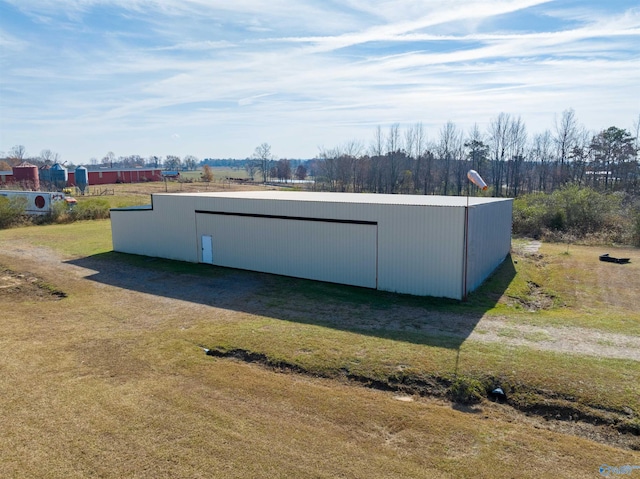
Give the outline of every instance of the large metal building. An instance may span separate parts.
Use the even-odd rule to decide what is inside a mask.
[[[512,199],[431,196],[268,191],[249,192],[153,194],[151,206],[111,209],[114,251],[229,267],[365,287],[401,293],[462,299],[481,284],[509,253],[511,241]]]

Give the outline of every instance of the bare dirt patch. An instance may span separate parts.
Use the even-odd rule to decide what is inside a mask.
[[[511,306],[518,306],[527,311],[532,312],[553,308],[555,296],[547,294],[540,285],[529,280],[528,285],[529,290],[526,296],[526,299],[517,297],[509,297],[506,302]]]
[[[0,298],[6,298],[15,301],[42,300],[60,300],[68,296],[66,293],[47,283],[37,276],[28,272],[16,272],[10,269],[0,266]]]

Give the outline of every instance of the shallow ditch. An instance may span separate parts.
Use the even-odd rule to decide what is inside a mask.
[[[297,364],[282,360],[272,358],[262,353],[241,349],[228,349],[220,347],[208,348],[203,347],[206,354],[213,357],[239,360],[248,363],[255,363],[281,373],[290,373],[322,378],[344,380],[357,385],[373,389],[423,397],[449,400],[453,406],[469,406],[487,401],[503,403],[514,410],[531,418],[536,418],[553,426],[555,430],[581,436],[607,444],[634,450],[640,450],[640,419],[634,411],[628,408],[623,411],[604,410],[579,403],[570,397],[564,397],[554,392],[532,388],[524,384],[512,384],[498,378],[488,376],[482,377],[451,376],[446,377],[413,375],[400,371],[385,378],[375,378],[353,373],[346,368],[319,371],[309,370]],[[499,386],[504,393],[496,395],[493,391]]]

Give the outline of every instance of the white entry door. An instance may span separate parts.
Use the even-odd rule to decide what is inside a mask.
[[[202,259],[202,263],[213,264],[213,253],[212,236],[208,235],[204,235],[201,237]]]

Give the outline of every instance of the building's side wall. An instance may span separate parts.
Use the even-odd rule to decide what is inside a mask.
[[[153,210],[111,210],[111,219],[114,251],[192,262],[198,262],[198,248],[196,238],[195,217],[192,198],[184,196],[153,196]]]
[[[94,185],[115,184],[119,182],[124,183],[133,183],[151,181],[162,181],[162,170],[158,169],[134,169],[132,170],[89,170],[87,176],[89,185]],[[75,172],[69,170],[68,175],[68,186],[76,186],[75,177]]]
[[[378,237],[378,289],[409,294],[445,297],[461,299],[461,291],[464,214],[463,208],[426,206],[405,206],[383,205],[378,207],[380,211],[380,217]]]
[[[502,262],[509,253],[511,248],[512,200],[504,200],[474,206],[469,209],[469,242],[467,288],[467,293],[475,290]]]

